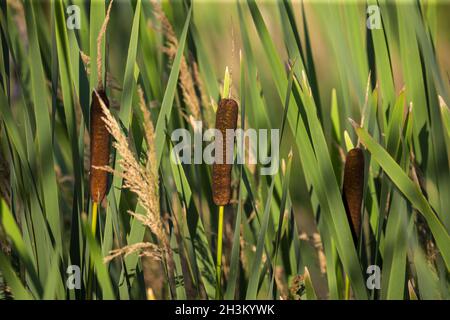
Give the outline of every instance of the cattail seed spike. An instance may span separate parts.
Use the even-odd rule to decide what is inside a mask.
[[[347,155],[344,170],[343,193],[343,199],[348,219],[351,226],[352,235],[355,242],[358,240],[360,231],[361,221],[361,208],[363,196],[364,180],[364,156],[361,148],[356,147],[350,150]]]
[[[220,131],[222,135],[222,149],[218,144],[215,150],[217,156],[222,158],[222,163],[215,163],[213,166],[213,200],[216,205],[221,206],[226,205],[229,203],[231,196],[231,176],[232,164],[226,163],[228,158],[234,152],[234,142],[233,144],[234,135],[227,134],[227,129],[235,130],[237,126],[238,110],[238,106],[236,101],[232,99],[221,99],[216,114],[216,129]]]

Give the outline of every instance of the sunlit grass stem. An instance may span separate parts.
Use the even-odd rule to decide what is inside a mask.
[[[216,270],[216,299],[220,299],[221,297],[221,277],[222,257],[222,253],[223,231],[223,224],[224,206],[219,206],[218,232],[217,249]]]
[[[95,239],[96,233],[97,224],[98,216],[98,206],[97,202],[93,202],[92,207],[92,214],[91,231],[94,239]],[[89,270],[88,277],[87,298],[89,300],[91,299],[92,295],[92,286],[94,271],[94,263],[92,259],[90,259]]]

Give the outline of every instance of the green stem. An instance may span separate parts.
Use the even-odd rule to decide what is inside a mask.
[[[92,284],[94,272],[94,263],[92,257],[91,257],[89,265],[88,281],[87,292],[87,300],[91,300],[92,294]],[[98,204],[95,202],[93,202],[92,207],[92,223],[91,228],[92,234],[95,240],[97,223],[98,209]]]
[[[350,298],[350,283],[348,275],[346,275],[345,278],[345,300],[349,300]]]
[[[223,222],[224,206],[219,206],[219,210],[218,231],[217,248],[216,269],[216,294],[215,296],[216,300],[220,299],[221,297],[221,271],[222,251],[223,229]]]

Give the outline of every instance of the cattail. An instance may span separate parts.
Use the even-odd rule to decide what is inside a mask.
[[[352,234],[355,244],[359,237],[361,221],[361,206],[363,197],[364,175],[364,156],[362,150],[358,147],[350,150],[347,155],[344,172],[343,193],[343,198],[348,220],[350,221]]]
[[[110,135],[108,131],[107,126],[103,120],[104,114],[101,104],[101,100],[108,109],[109,107],[109,102],[104,89],[102,75],[102,40],[105,35],[109,21],[113,0],[110,1],[104,21],[97,37],[97,81],[98,79],[97,89],[92,92],[92,98],[90,114],[90,187],[91,197],[94,203],[100,203],[106,193],[107,185],[107,172],[103,169],[109,164],[110,150]],[[95,230],[96,220],[96,212],[93,216],[93,227]]]
[[[213,166],[213,200],[216,205],[221,206],[227,205],[229,203],[231,196],[231,176],[232,164],[227,164],[227,158],[233,153],[234,145],[233,141],[234,135],[227,134],[227,129],[235,130],[237,126],[238,108],[237,102],[232,99],[224,99],[220,100],[216,115],[216,129],[220,131],[222,135],[222,152],[216,148],[216,152],[218,153],[220,160],[220,155],[222,155],[222,163],[215,163]]]
[[[90,118],[90,191],[93,202],[100,203],[105,195],[107,187],[107,171],[100,168],[109,165],[110,149],[110,135],[102,118],[104,114],[101,106],[100,97],[107,108],[109,108],[109,102],[105,92],[102,88],[101,90],[92,92],[92,100]]]

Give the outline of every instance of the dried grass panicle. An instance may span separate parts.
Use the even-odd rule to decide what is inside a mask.
[[[326,274],[326,257],[324,251],[323,245],[320,234],[316,232],[314,232],[312,237],[314,246],[316,248],[318,256],[320,270],[322,274]]]
[[[87,68],[90,64],[90,56],[88,55],[84,52],[80,50],[80,57],[87,71],[89,71],[89,69]],[[87,72],[88,74],[91,72]]]
[[[183,100],[188,107],[194,118],[198,120],[201,119],[201,114],[199,102],[195,91],[194,84],[189,68],[184,57],[183,57],[181,62],[180,69],[180,85],[182,90],[183,96]]]
[[[169,278],[169,283],[174,292],[175,284],[173,273],[174,267],[173,253],[160,215],[159,198],[159,191],[158,176],[156,166],[156,162],[152,161],[154,152],[154,141],[151,123],[148,114],[146,127],[151,131],[146,133],[146,138],[150,140],[148,148],[149,158],[147,166],[141,166],[139,162],[132,151],[127,138],[120,128],[118,123],[104,104],[102,105],[104,114],[103,120],[107,126],[108,130],[115,140],[113,144],[121,158],[118,163],[123,172],[118,172],[108,167],[101,169],[123,176],[123,187],[128,189],[137,195],[138,200],[145,211],[145,215],[128,212],[150,229],[152,233],[156,236],[160,244],[161,257],[166,261]],[[141,255],[155,256],[155,251],[153,246],[149,252],[143,246],[142,242],[134,247],[124,249],[128,252],[133,249],[141,251]]]
[[[113,144],[120,156],[118,163],[123,172],[114,172],[114,174],[120,174],[123,178],[123,187],[128,189],[137,195],[139,202],[145,211],[145,215],[128,212],[150,229],[152,233],[156,236],[159,242],[160,257],[166,262],[169,284],[173,296],[176,296],[175,282],[175,278],[174,274],[175,266],[173,255],[165,228],[160,214],[159,199],[159,179],[156,164],[154,134],[149,115],[146,110],[145,104],[143,101],[142,91],[140,95],[141,101],[141,108],[144,113],[146,131],[146,139],[148,139],[148,160],[146,166],[141,166],[139,161],[131,150],[128,140],[120,128],[118,123],[104,104],[103,106],[104,115],[103,120],[107,126],[108,130],[115,140]],[[142,242],[133,247],[125,248],[126,252],[140,251],[141,255],[155,257],[155,247],[151,247],[149,251]],[[114,171],[112,168],[104,168],[105,170]]]
[[[114,137],[115,141],[113,144],[120,156],[119,164],[122,169],[122,173],[114,172],[115,174],[119,174],[124,178],[123,186],[137,195],[140,202],[146,212],[146,217],[152,222],[149,226],[154,234],[161,240],[165,240],[165,236],[160,216],[159,205],[158,178],[155,170],[149,170],[145,167],[141,166],[139,162],[132,151],[127,138],[120,128],[118,123],[105,105],[102,105],[104,114],[103,120],[110,134]],[[149,149],[154,148],[154,144],[150,143]],[[157,165],[153,162],[153,166]]]
[[[110,73],[111,72],[106,71],[106,87],[112,90],[122,91],[123,89],[116,78]],[[80,57],[82,61],[87,75],[89,76],[91,71],[91,66],[90,68],[91,63],[91,59],[89,55],[85,54],[84,52],[80,50]]]
[[[133,253],[138,252],[140,256],[144,256],[149,257],[156,260],[161,260],[162,256],[161,249],[156,245],[152,243],[146,242],[141,242],[110,251],[110,255],[104,257],[103,262],[107,263],[116,258],[120,256],[124,256],[125,257]]]
[[[147,159],[147,170],[153,170],[153,174],[156,178],[157,172],[155,164],[156,162],[156,151],[154,147],[155,135],[154,131],[154,127],[151,119],[151,115],[146,105],[142,88],[140,86],[138,87],[139,103],[140,108],[143,115],[144,121],[145,137],[147,145],[147,150],[148,154]]]
[[[207,127],[209,128],[213,125],[214,121],[214,116],[215,116],[210,99],[209,99],[207,94],[207,90],[203,81],[201,77],[197,62],[193,61],[192,65],[193,77],[197,88],[200,95],[201,104],[203,108],[202,110],[203,114],[202,115]]]
[[[188,64],[184,56],[181,57],[179,78],[184,102],[195,119],[200,119],[201,117],[200,104],[195,90],[194,81]],[[166,43],[163,50],[168,56],[171,61],[174,59],[178,49],[178,40],[171,24],[164,13],[160,4],[155,0],[151,0],[154,10],[154,14],[157,20],[161,22],[162,31],[166,37]]]
[[[348,219],[351,226],[352,235],[355,242],[358,240],[360,231],[361,221],[361,207],[363,198],[364,178],[364,158],[363,151],[357,147],[348,152],[346,159],[344,171],[343,192],[343,199]]]
[[[97,75],[98,83],[97,87],[98,89],[102,89],[103,87],[102,74],[102,41],[106,31],[110,18],[110,14],[112,6],[114,0],[111,0],[108,7],[104,22],[103,23],[97,38]]]
[[[210,102],[206,93],[207,91],[203,81],[200,75],[200,73],[198,65],[196,61],[193,61],[192,64],[193,77],[200,94],[202,104],[206,107],[210,104]]]

